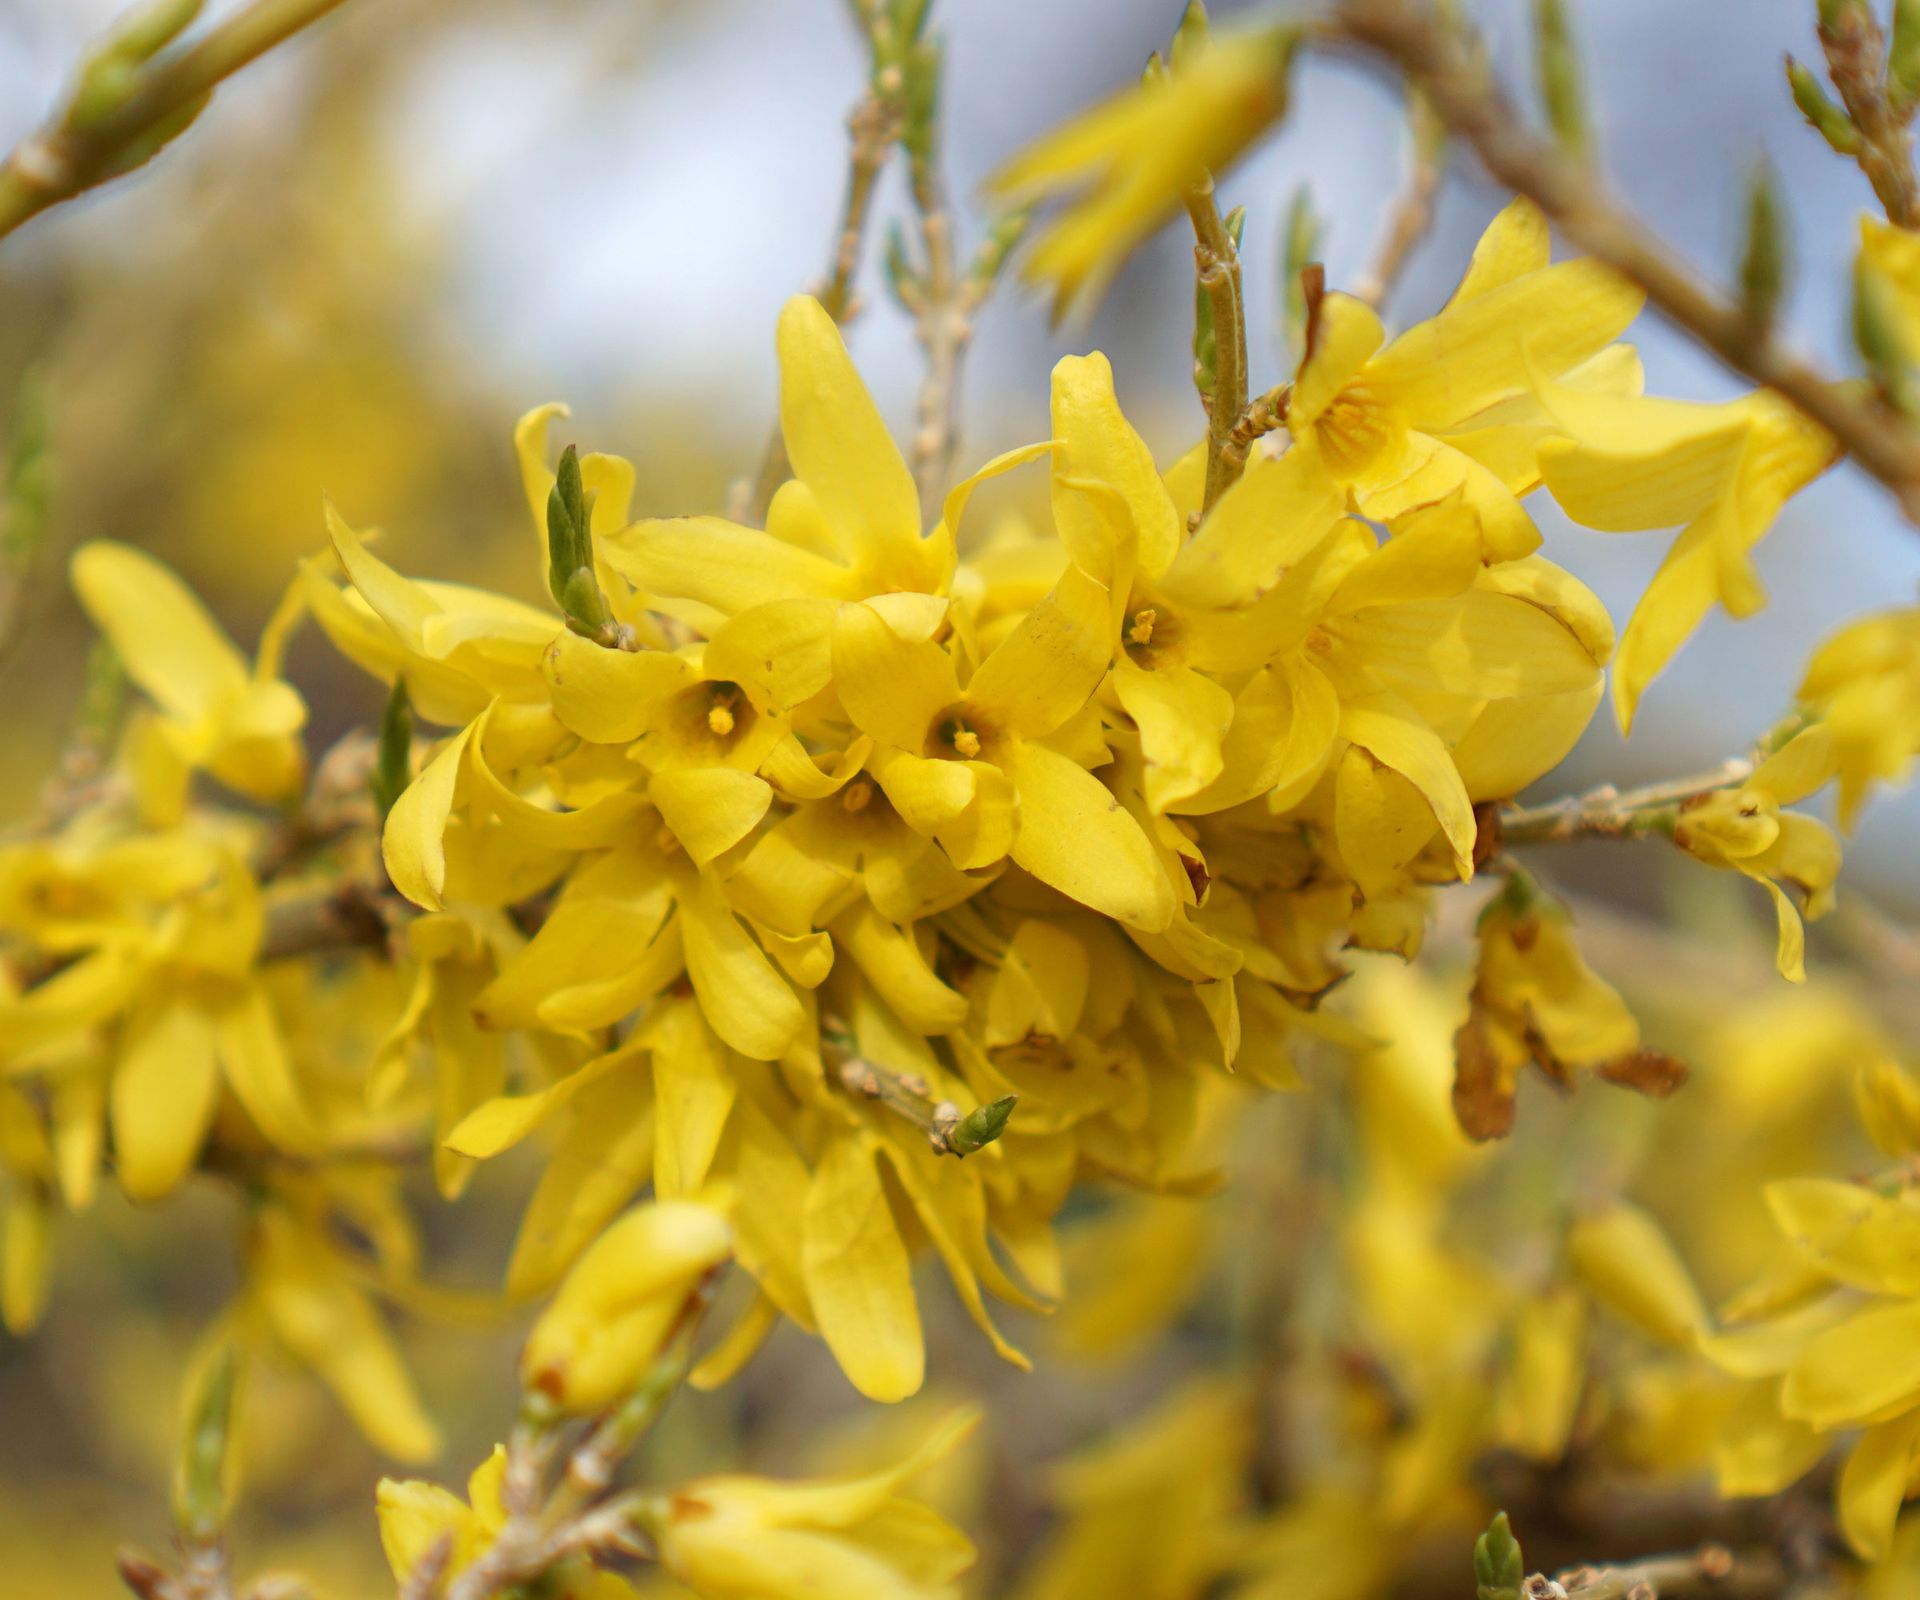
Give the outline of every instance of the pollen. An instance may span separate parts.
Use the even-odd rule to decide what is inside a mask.
[[[1148,645],[1151,641],[1157,617],[1155,608],[1144,608],[1134,615],[1126,634],[1126,640],[1130,645],[1141,647]]]
[[[716,736],[725,737],[733,732],[736,724],[734,715],[727,705],[717,703],[710,708],[707,717],[707,726]]]
[[[957,753],[964,758],[971,759],[980,755],[981,743],[978,735],[970,729],[961,726],[953,735],[952,742]]]
[[[858,779],[848,786],[843,794],[842,803],[844,810],[851,814],[856,814],[866,810],[872,799],[873,785],[864,779]]]

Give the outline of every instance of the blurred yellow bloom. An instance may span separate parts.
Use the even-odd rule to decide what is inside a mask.
[[[1039,237],[1022,271],[1029,283],[1052,286],[1055,315],[1097,299],[1127,256],[1175,211],[1186,193],[1229,164],[1283,114],[1294,31],[1271,28],[1213,37],[1190,53],[1178,51],[1172,71],[1153,70],[1142,82],[1040,140],[1005,164],[992,180],[993,190],[1004,199],[1023,204],[1085,189],[1086,193]]]
[[[640,1514],[664,1568],[706,1600],[813,1600],[828,1594],[852,1600],[941,1600],[956,1593],[954,1582],[975,1560],[972,1545],[930,1508],[900,1493],[911,1477],[957,1448],[979,1422],[977,1412],[960,1412],[938,1428],[913,1454],[891,1468],[861,1478],[789,1482],[744,1476],[718,1476],[688,1482]]]
[[[1722,1483],[1754,1455],[1754,1441],[1780,1437],[1774,1481],[1759,1480],[1759,1492],[1772,1492],[1811,1466],[1835,1432],[1857,1430],[1834,1493],[1842,1531],[1857,1553],[1870,1562],[1888,1554],[1901,1504],[1913,1490],[1920,1457],[1920,1197],[1907,1187],[1881,1194],[1866,1186],[1808,1178],[1769,1184],[1767,1205],[1800,1270],[1802,1285],[1793,1301],[1769,1320],[1735,1328],[1702,1342],[1707,1354],[1726,1371],[1754,1382],[1753,1399],[1733,1423]]]
[[[199,600],[172,573],[150,557],[127,545],[103,539],[79,547],[71,561],[72,583],[82,606],[113,647],[133,680],[161,711],[165,737],[185,765],[205,769],[237,792],[257,800],[282,800],[298,789],[305,773],[305,756],[297,735],[307,719],[300,695],[278,677],[283,640],[275,630],[263,637],[259,656],[251,669]]]
[[[676,1199],[639,1206],[608,1228],[580,1257],[529,1334],[520,1359],[523,1386],[569,1413],[590,1413],[616,1403],[633,1390],[682,1327],[697,1291],[732,1252],[731,1234],[724,1214],[708,1203]]]
[[[1799,699],[1818,713],[1833,742],[1838,781],[1838,808],[1841,827],[1850,831],[1873,784],[1902,782],[1920,748],[1920,608],[1907,608],[1871,615],[1845,626],[1821,644],[1809,662],[1799,690]]]

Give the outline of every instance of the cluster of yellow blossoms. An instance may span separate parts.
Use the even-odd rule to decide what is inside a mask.
[[[1260,443],[1208,504],[1204,446],[1162,468],[1123,413],[1104,357],[1069,357],[1054,370],[1051,438],[987,462],[923,526],[916,483],[820,304],[795,299],[778,323],[781,434],[792,471],[758,528],[708,516],[633,519],[630,463],[548,449],[556,405],[522,419],[516,452],[554,609],[401,572],[330,508],[331,551],[306,561],[250,666],[172,575],[124,545],[87,545],[72,569],[78,595],[145,696],[105,780],[58,797],[52,825],[0,847],[0,1169],[7,1177],[5,1317],[22,1328],[38,1314],[55,1193],[83,1208],[106,1152],[129,1197],[157,1200],[201,1164],[244,1180],[250,1273],[226,1328],[311,1366],[388,1453],[417,1461],[438,1443],[378,1308],[446,1304],[418,1280],[418,1244],[387,1154],[430,1124],[436,1182],[452,1199],[481,1162],[536,1136],[548,1151],[506,1274],[511,1299],[561,1290],[526,1348],[525,1392],[572,1415],[613,1407],[684,1328],[689,1287],[731,1260],[752,1284],[691,1381],[722,1383],[783,1319],[819,1336],[862,1395],[899,1401],[926,1377],[912,1257],[930,1244],[971,1317],[1015,1364],[987,1301],[1045,1310],[1064,1289],[1055,1217],[1083,1179],[1189,1196],[1217,1182],[1202,1134],[1248,1087],[1290,1088],[1301,1042],[1377,1043],[1321,1002],[1348,974],[1344,950],[1417,952],[1433,887],[1468,879],[1501,844],[1493,810],[1561,762],[1598,705],[1615,634],[1595,596],[1547,559],[1521,498],[1543,484],[1574,518],[1600,530],[1685,526],[1626,634],[1614,684],[1620,722],[1714,602],[1742,614],[1761,603],[1748,555],[1786,499],[1832,459],[1826,435],[1769,398],[1702,407],[1646,398],[1625,332],[1641,297],[1591,262],[1551,263],[1545,221],[1523,200],[1495,219],[1446,308],[1393,340],[1362,300],[1325,294],[1282,405],[1287,447]],[[1843,822],[1914,754],[1914,617],[1901,612],[1848,629],[1814,661],[1798,721],[1745,779],[1695,797],[1661,826],[1690,855],[1765,882],[1779,906],[1781,971],[1800,975],[1800,913],[1824,909],[1840,862],[1831,833],[1783,807],[1840,778]],[[1457,1118],[1476,1138],[1505,1131],[1525,1065],[1666,1091],[1677,1079],[1613,989],[1584,964],[1565,917],[1504,860],[1453,1070]],[[937,1594],[968,1551],[884,1477],[827,1488],[710,1480],[635,1512],[666,1564],[704,1594],[762,1593],[745,1571],[764,1560],[862,1594]],[[1424,1179],[1382,1177],[1345,1241],[1357,1282],[1433,1428],[1368,1467],[1411,1529],[1437,1510],[1427,1492],[1482,1430],[1445,1402],[1458,1364],[1368,1287],[1420,1276],[1440,1304],[1479,1281],[1438,1246],[1439,1203],[1469,1159],[1446,1127]],[[1571,1428],[1587,1293],[1624,1303],[1673,1340],[1705,1327],[1632,1287],[1659,1256],[1629,1221],[1591,1228],[1568,1257],[1593,1284],[1460,1318],[1459,1349],[1517,1348],[1500,1440],[1550,1458]],[[279,674],[287,636],[304,616],[393,693],[376,860],[363,748],[328,758],[305,799],[304,705]],[[468,1505],[424,1484],[387,1485],[382,1520],[396,1571],[480,1561],[509,1523],[499,1456],[475,1476]],[[1808,1402],[1789,1379],[1788,1414],[1814,1428],[1874,1421],[1876,1485],[1915,1451],[1908,1391]],[[1047,473],[1051,529],[1013,520],[963,539],[963,517],[981,481],[1026,467]],[[1262,1536],[1283,1551],[1363,1515],[1347,1484]],[[912,1525],[915,1570],[876,1562],[859,1527]],[[284,813],[277,821],[196,802],[196,772]],[[1831,1272],[1849,1286],[1905,1295],[1904,1278]],[[568,1594],[630,1592],[586,1565]],[[403,712],[446,732],[414,753]],[[1098,278],[1067,242],[1063,284]]]

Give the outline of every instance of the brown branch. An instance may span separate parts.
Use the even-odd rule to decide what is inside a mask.
[[[1674,324],[1745,377],[1774,390],[1834,436],[1841,448],[1894,493],[1909,518],[1920,523],[1920,432],[1880,406],[1864,385],[1839,383],[1785,349],[1735,302],[1705,286],[1642,221],[1603,193],[1594,175],[1525,129],[1512,103],[1461,41],[1408,0],[1344,0],[1320,36],[1389,63],[1426,95],[1444,126],[1474,149],[1489,173],[1504,186],[1535,201],[1573,244],[1636,283]]]

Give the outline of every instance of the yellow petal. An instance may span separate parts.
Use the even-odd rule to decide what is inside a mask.
[[[1234,715],[1234,703],[1228,691],[1201,673],[1184,667],[1146,671],[1123,653],[1113,661],[1114,686],[1123,707],[1139,726],[1146,798],[1151,809],[1160,813],[1206,789],[1224,770],[1222,744]]]
[[[636,738],[653,720],[662,701],[697,678],[696,669],[681,656],[650,650],[632,652],[610,649],[569,632],[561,632],[551,642],[540,663],[555,715],[568,730],[597,743],[620,744]]]
[[[1102,353],[1065,357],[1054,366],[1051,383],[1051,410],[1055,448],[1052,464],[1052,507],[1057,531],[1075,563],[1107,586],[1123,591],[1137,569],[1153,575],[1165,569],[1180,545],[1181,522],[1145,443],[1124,416],[1115,395],[1111,365]]]
[[[1020,741],[1004,761],[1019,801],[1019,830],[1011,852],[1014,860],[1037,878],[1071,898],[1124,923],[1150,931],[1164,929],[1172,919],[1175,907],[1172,890],[1145,834],[1100,780],[1066,757],[1039,745]]]
[[[439,1451],[439,1433],[423,1408],[390,1333],[365,1295],[350,1281],[325,1248],[281,1209],[269,1206],[258,1215],[253,1288],[276,1338],[299,1360],[314,1370],[335,1392],[368,1439],[386,1453],[404,1461],[422,1461]]]
[[[953,663],[946,650],[930,641],[903,639],[870,605],[852,604],[841,607],[834,625],[832,656],[835,688],[849,717],[859,729],[900,749],[919,756],[934,717],[960,699]]]
[[[1577,1222],[1568,1236],[1569,1259],[1578,1278],[1600,1302],[1651,1337],[1679,1345],[1691,1345],[1708,1324],[1707,1313],[1689,1273],[1659,1224],[1642,1209],[1622,1202]]]
[[[1371,899],[1391,896],[1404,887],[1403,874],[1434,834],[1437,826],[1431,807],[1414,784],[1392,769],[1382,765],[1359,747],[1350,747],[1340,761],[1335,788],[1335,834],[1343,864],[1364,895]]]
[[[653,774],[647,791],[665,823],[694,861],[703,865],[746,838],[765,816],[772,802],[772,787],[761,777],[729,768],[709,767]]]
[[[919,539],[918,495],[913,478],[850,359],[838,328],[814,298],[796,295],[783,307],[777,329],[782,434],[797,476],[806,483],[825,516],[856,551],[875,550]]]
[[[250,681],[245,660],[194,594],[170,570],[129,545],[103,539],[83,545],[72,555],[71,574],[76,594],[97,628],[108,638],[133,681],[168,714],[190,722],[212,716],[225,701],[239,697]]]
[[[404,897],[427,910],[443,909],[442,897],[447,877],[445,834],[453,808],[464,756],[475,725],[471,724],[444,742],[434,757],[401,795],[388,814],[382,836],[382,854],[390,880]]]
[[[832,678],[832,643],[836,605],[819,597],[771,601],[734,615],[713,634],[703,656],[703,672],[712,679],[736,682],[762,710],[785,711],[818,694]]]
[[[852,1384],[869,1399],[892,1402],[917,1392],[924,1378],[924,1347],[908,1257],[882,1187],[872,1148],[861,1134],[837,1134],[818,1156],[806,1202],[802,1259],[807,1289],[823,1337]]]
[[[1320,542],[1344,510],[1345,494],[1308,451],[1291,451],[1279,458],[1255,457],[1242,475],[1217,502],[1166,571],[1162,586],[1169,595],[1195,606],[1245,605],[1273,586],[1282,572]]]
[[[1349,704],[1342,708],[1341,732],[1356,745],[1412,783],[1425,798],[1453,850],[1457,870],[1462,878],[1470,877],[1472,852],[1477,829],[1465,788],[1447,750],[1432,731],[1397,704],[1381,697]]]
[[[1104,677],[1112,650],[1107,589],[1075,565],[1068,568],[1047,598],[1034,607],[982,663],[968,685],[967,698],[996,727],[1020,738],[1040,737],[1054,731],[1080,710]]]
[[[1920,1407],[1868,1429],[1855,1446],[1840,1475],[1835,1497],[1841,1527],[1850,1545],[1864,1561],[1882,1562],[1889,1552],[1900,1507],[1905,1498],[1920,1443]]]
[[[1460,303],[1549,265],[1550,256],[1550,231],[1544,214],[1532,200],[1517,196],[1494,217],[1476,244],[1469,267],[1449,304]]]
[[[727,617],[763,604],[800,597],[851,598],[848,569],[814,552],[712,515],[667,519],[645,519],[597,544],[608,565],[645,594],[695,602]]]
[[[738,1089],[723,1048],[694,1006],[676,1005],[658,1027],[650,1030],[655,1097],[656,1134],[654,1170],[656,1194],[665,1199],[694,1196],[706,1181]]]
[[[117,1170],[126,1193],[135,1200],[155,1199],[171,1190],[194,1164],[212,1117],[218,1086],[217,1057],[212,1021],[186,997],[172,997],[133,1012],[124,1029],[110,1087],[109,1103]]]
[[[891,924],[863,903],[851,908],[834,921],[829,930],[836,944],[846,951],[891,1010],[917,1032],[928,1036],[948,1033],[965,1021],[969,1008],[967,998],[942,981],[927,962],[911,932]]]
[[[719,889],[702,873],[681,895],[680,916],[688,976],[714,1029],[727,1043],[751,1059],[777,1060],[807,1020],[792,990],[737,919]]]
[[[1404,332],[1369,364],[1367,381],[1392,400],[1416,426],[1458,422],[1497,400],[1531,386],[1530,368],[1554,378],[1594,356],[1617,337],[1640,311],[1643,292],[1597,261],[1577,260],[1549,266],[1452,303],[1437,316]]]
[[[1338,394],[1379,349],[1386,335],[1378,315],[1367,304],[1345,294],[1329,293],[1322,298],[1316,323],[1314,341],[1301,364],[1288,408],[1289,426],[1301,431],[1319,418]]]

